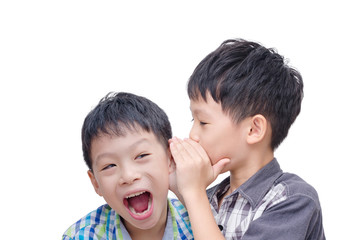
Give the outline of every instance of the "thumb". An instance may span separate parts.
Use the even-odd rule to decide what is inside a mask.
[[[212,166],[214,174],[214,179],[216,179],[216,178],[221,172],[228,163],[230,163],[230,159],[226,158],[220,160]]]

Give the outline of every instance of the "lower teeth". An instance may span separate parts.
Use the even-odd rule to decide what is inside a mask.
[[[142,215],[146,213],[150,210],[151,203],[151,199],[149,199],[148,204],[148,206],[146,210],[142,212],[139,213],[135,211],[135,209],[131,206],[129,206],[130,211],[134,214],[137,215]]]

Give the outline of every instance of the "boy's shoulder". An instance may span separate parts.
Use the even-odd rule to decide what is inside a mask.
[[[226,218],[222,218],[223,226],[225,232],[233,233],[238,229],[243,233],[247,232],[251,234],[269,234],[274,231],[272,226],[283,226],[283,230],[291,234],[297,232],[311,236],[318,236],[311,239],[324,239],[324,234],[322,220],[322,213],[317,192],[314,188],[300,177],[294,174],[283,172],[280,168],[278,163],[275,159],[260,170],[228,196],[224,198],[224,202],[219,207],[218,202],[220,196],[227,191],[230,185],[230,176],[217,185],[207,191],[212,210],[214,215],[221,216],[227,211]],[[275,230],[275,236],[270,235],[268,239],[272,239],[281,233]],[[267,239],[261,235],[260,239]],[[236,238],[242,235],[236,234]],[[292,239],[288,237],[284,239]]]
[[[177,239],[193,239],[193,235],[191,227],[191,225],[188,213],[186,209],[182,203],[177,199],[173,199],[169,198],[169,209],[171,213],[172,218],[174,219],[173,224],[174,233],[177,232],[178,234]]]
[[[63,235],[62,240],[78,239],[122,239],[121,235],[124,235],[121,231],[117,226],[121,225],[118,214],[107,204],[101,206],[95,210],[89,213],[68,228]],[[172,217],[172,226],[173,232],[177,235],[177,239],[193,239],[193,237],[189,217],[186,209],[179,200],[175,199],[169,199],[169,209]]]
[[[274,185],[278,185],[280,184],[284,186],[285,188],[285,193],[288,198],[299,197],[304,197],[308,198],[314,202],[319,209],[321,207],[320,206],[318,194],[315,188],[303,179],[297,175],[292,173],[289,173],[285,172],[277,179]]]
[[[107,204],[106,204],[99,207],[95,210],[89,213],[80,219],[75,223],[68,228],[63,235],[63,240],[70,239],[81,239],[86,238],[103,239],[107,239],[109,233],[115,233],[114,228],[117,224],[116,222],[117,216],[116,212]]]
[[[175,213],[175,216],[178,216],[182,218],[188,219],[188,213],[186,209],[182,203],[177,199],[172,198],[168,198],[169,202],[170,210]]]
[[[288,173],[282,171],[276,159],[273,159],[270,163],[260,170],[236,190],[250,201],[253,207],[255,207],[268,195],[273,197],[272,201],[279,202],[291,198],[302,198],[309,199],[310,202],[314,202],[317,208],[320,208],[319,198],[317,192],[313,186],[312,186],[296,174]],[[229,188],[230,182],[230,178],[228,177],[215,186],[206,191],[210,201],[213,196],[221,194]]]

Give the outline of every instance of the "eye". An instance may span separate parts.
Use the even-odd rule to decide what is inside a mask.
[[[205,125],[209,123],[207,123],[202,121],[198,121],[200,125]],[[191,122],[194,122],[194,118],[192,118]]]
[[[103,170],[107,170],[112,168],[116,166],[115,164],[108,164],[110,165],[106,165],[102,170],[103,172]]]
[[[139,155],[134,159],[141,159],[146,157],[150,155],[151,154],[145,153]]]

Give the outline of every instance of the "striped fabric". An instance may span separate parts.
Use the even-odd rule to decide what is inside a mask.
[[[63,240],[88,239],[93,239],[104,240],[109,239],[126,240],[131,239],[129,234],[120,219],[120,216],[108,205],[106,204],[91,212],[67,229],[62,238]],[[176,199],[168,199],[168,219],[163,239],[180,239],[184,240],[193,239],[193,237],[188,214],[184,206]]]

